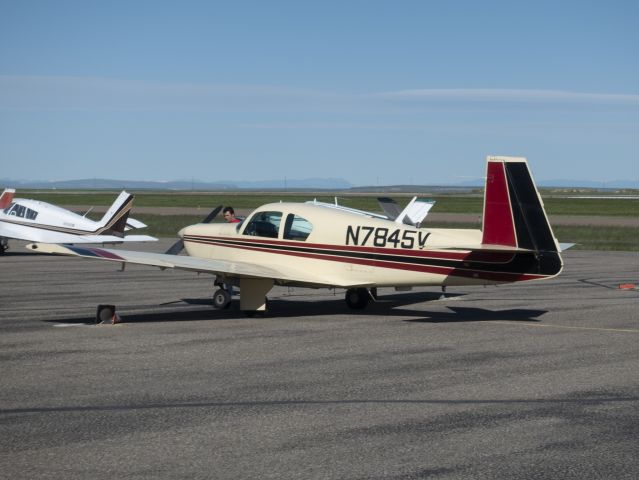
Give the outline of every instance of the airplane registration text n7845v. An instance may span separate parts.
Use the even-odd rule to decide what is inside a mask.
[[[431,233],[427,231],[405,230],[396,228],[392,229],[384,227],[354,226],[348,225],[346,233],[345,245],[365,246],[386,247],[412,249],[418,246],[421,250],[426,246],[426,242]]]

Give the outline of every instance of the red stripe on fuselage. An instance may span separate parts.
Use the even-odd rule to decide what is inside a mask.
[[[513,282],[543,278],[546,276],[520,273],[494,272],[464,268],[414,264],[397,261],[373,259],[366,259],[308,252],[290,251],[269,248],[269,246],[301,246],[320,249],[329,249],[356,253],[363,252],[383,254],[388,254],[389,251],[398,252],[404,255],[411,251],[406,250],[360,247],[355,249],[347,247],[317,244],[306,244],[298,242],[288,242],[252,239],[245,239],[197,236],[199,240],[185,239],[185,242],[190,242],[267,253],[362,265],[443,275],[457,276],[495,281],[502,281]],[[449,254],[455,255],[454,260],[463,260],[478,252],[467,252],[463,253],[451,252],[413,252],[415,257],[450,259]],[[240,241],[246,243],[255,243],[255,246],[233,244],[229,246],[228,241]],[[512,254],[496,253],[502,258],[506,255],[512,259]],[[440,253],[444,253],[443,257],[436,257]]]
[[[196,241],[191,239],[196,238],[200,239],[199,243],[208,243],[212,241],[239,242],[279,246],[309,248],[343,251],[348,252],[367,253],[393,255],[411,256],[421,258],[432,258],[452,260],[462,260],[466,258],[469,251],[458,252],[454,251],[443,251],[419,250],[357,246],[309,243],[303,242],[259,239],[250,236],[242,237],[228,237],[195,235],[188,235],[190,241]],[[503,253],[495,252],[495,258],[503,258]],[[492,255],[494,252],[486,252],[487,255]]]

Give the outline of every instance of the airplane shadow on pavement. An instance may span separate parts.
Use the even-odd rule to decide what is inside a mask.
[[[446,300],[434,302],[442,297],[440,292],[420,292],[388,295],[380,296],[379,300],[360,310],[350,310],[340,296],[330,300],[322,299],[300,299],[288,297],[269,300],[269,311],[257,318],[264,320],[275,318],[313,317],[343,315],[347,321],[349,317],[372,316],[394,317],[406,322],[417,323],[445,323],[495,321],[500,320],[530,322],[539,322],[538,317],[548,312],[540,309],[514,309],[496,310],[446,305]],[[172,302],[148,306],[149,312],[139,312],[145,308],[136,306],[136,312],[126,313],[133,307],[125,305],[116,307],[123,323],[140,323],[194,321],[212,321],[236,319],[241,320],[247,319],[246,315],[239,309],[239,302],[236,298],[228,309],[220,310],[212,307],[210,298],[185,298]],[[76,318],[69,319],[45,320],[50,323],[92,324],[96,321],[93,317]],[[454,299],[462,294],[447,294],[446,299]],[[424,306],[427,302],[433,302],[430,308],[424,310]]]

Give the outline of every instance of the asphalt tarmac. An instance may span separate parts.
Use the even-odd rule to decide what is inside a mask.
[[[442,301],[439,290],[420,288],[406,294],[380,288],[380,302],[361,312],[349,312],[339,291],[276,288],[269,294],[271,314],[265,318],[245,318],[234,303],[228,311],[210,307],[211,276],[130,266],[122,273],[118,264],[35,254],[15,243],[0,262],[0,477],[74,479],[152,478],[449,479],[468,478],[639,479],[639,290],[622,290],[618,284],[639,283],[639,253],[567,251],[564,274],[551,281],[494,287],[454,287]],[[94,325],[97,304],[116,304],[123,324]]]

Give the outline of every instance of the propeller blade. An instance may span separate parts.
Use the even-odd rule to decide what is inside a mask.
[[[180,239],[171,246],[165,253],[171,255],[179,255],[184,248],[184,243],[182,239]],[[222,209],[224,205],[219,205],[210,212],[200,223],[210,223],[219,213]]]
[[[210,223],[219,213],[223,207],[223,205],[219,205],[209,213],[201,223]]]
[[[165,253],[165,254],[174,255],[178,255],[182,251],[184,247],[184,243],[182,239],[180,239],[171,246]]]

